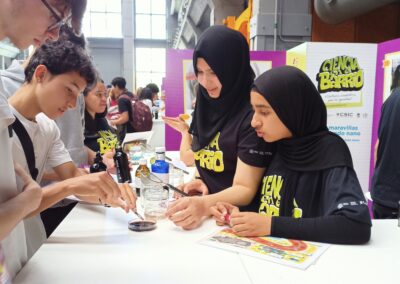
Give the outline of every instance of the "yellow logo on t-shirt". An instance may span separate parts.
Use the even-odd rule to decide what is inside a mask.
[[[262,183],[260,204],[259,209],[259,213],[264,214],[268,216],[279,216],[279,212],[281,201],[281,196],[280,192],[284,184],[284,180],[282,176],[274,175],[264,176]],[[295,218],[302,218],[302,209],[298,207],[297,203],[294,198],[293,202],[294,206],[292,216]]]
[[[108,130],[106,131],[99,131],[98,133],[100,136],[101,137],[97,139],[97,141],[99,144],[100,153],[103,154],[104,154],[109,151],[115,149],[115,147],[118,141],[117,136],[110,131]]]
[[[220,132],[219,131],[209,145],[202,149],[194,153],[195,160],[199,162],[199,166],[208,170],[214,171],[217,172],[224,172],[223,153],[220,149],[218,141],[220,136]]]

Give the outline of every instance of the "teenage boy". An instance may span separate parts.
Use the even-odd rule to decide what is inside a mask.
[[[2,160],[0,164],[0,238],[1,242],[0,249],[0,254],[5,256],[5,262],[9,278],[13,277],[28,259],[25,241],[26,237],[24,223],[19,221],[38,206],[41,196],[41,189],[30,179],[23,179],[20,185],[23,192],[18,193],[11,152],[11,132],[9,126],[15,120],[4,95],[0,92],[0,156]],[[38,45],[44,41],[57,39],[60,25],[68,19],[75,31],[79,33],[81,21],[86,7],[86,0],[0,0],[0,40],[7,38],[19,49],[24,49],[33,44]],[[9,279],[4,279],[1,270],[0,277],[4,282]],[[19,176],[26,173],[19,171]]]
[[[19,49],[24,49],[33,44],[37,45],[47,40],[57,40],[60,27],[68,17],[75,32],[79,33],[81,25],[81,21],[86,7],[86,0],[21,0],[17,1],[11,0],[0,0],[0,40],[7,38]],[[31,192],[25,192],[18,194],[16,190],[16,181],[11,153],[10,124],[14,121],[14,117],[8,105],[6,97],[0,91],[0,146],[0,156],[2,160],[0,164],[0,241],[9,234],[14,226],[5,225],[6,223],[17,225],[20,220],[26,215],[26,209],[31,208],[27,211],[32,211],[39,203],[29,203],[32,199]],[[16,202],[25,209],[15,213],[10,211],[15,210],[13,204]],[[23,233],[23,224],[19,224],[13,234],[18,234]],[[14,251],[14,255],[18,255],[18,251]],[[12,270],[9,274],[13,275]]]
[[[60,138],[60,133],[53,119],[59,117],[67,110],[76,106],[77,98],[86,86],[94,83],[96,74],[85,50],[74,44],[60,39],[56,42],[45,44],[35,51],[25,70],[25,84],[9,99],[16,121],[13,125],[14,132],[13,141],[13,155],[16,161],[25,167],[39,183],[46,167],[51,167],[61,179],[65,181],[43,189],[44,193],[42,203],[36,212],[40,212],[67,196],[73,194],[82,196],[85,200],[97,203],[102,202],[115,206],[119,206],[127,210],[134,207],[135,197],[131,190],[126,187],[121,191],[106,171],[100,174],[82,175],[71,159]],[[27,150],[29,146],[29,138],[33,147],[34,165],[30,164],[30,159]],[[24,139],[23,131],[24,129],[29,137]],[[78,177],[71,180],[65,180],[74,177]],[[119,198],[124,197],[126,202]]]
[[[57,118],[55,121],[60,131],[60,137],[76,166],[92,164],[96,153],[84,145],[84,116],[85,110],[84,99],[82,95],[77,98],[77,103],[75,108],[67,110],[62,116]],[[7,98],[11,97],[21,86],[25,80],[24,70],[30,59],[27,59],[22,65],[18,60],[13,60],[11,65],[5,70],[0,70],[0,80],[4,89],[0,89]],[[77,36],[70,27],[63,25],[60,29],[59,37],[63,40],[67,40],[85,49],[86,47],[86,41],[83,35]],[[103,155],[103,160],[108,167],[109,170],[114,171],[113,152]],[[44,180],[58,180],[57,176],[53,174],[45,174]]]

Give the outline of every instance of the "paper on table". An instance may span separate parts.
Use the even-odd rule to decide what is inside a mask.
[[[147,144],[149,144],[150,141],[153,135],[153,131],[148,131],[144,132],[141,132],[127,133],[124,139],[123,144],[124,144],[136,141]]]
[[[240,237],[234,234],[230,228],[226,228],[215,233],[201,240],[200,244],[211,246],[217,248],[228,250],[234,252],[259,258],[288,266],[305,270],[312,264],[329,248],[329,244],[318,243],[305,241],[294,240],[282,238],[268,237],[253,237],[249,238],[245,237]]]

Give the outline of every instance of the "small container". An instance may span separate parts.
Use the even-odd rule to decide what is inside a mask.
[[[133,220],[128,223],[128,228],[133,231],[137,232],[150,231],[156,229],[156,223],[155,221],[143,220]]]
[[[107,166],[103,163],[103,160],[101,155],[99,151],[96,154],[96,156],[93,163],[90,167],[90,173],[93,173],[105,171],[107,170]]]
[[[139,162],[139,166],[136,171],[135,174],[135,181],[137,197],[138,195],[140,198],[141,193],[140,193],[142,185],[141,179],[143,178],[141,177],[149,177],[150,173],[150,171],[148,167],[147,166],[147,161],[145,158],[141,158]]]
[[[141,146],[137,145],[136,146],[132,146],[129,151],[131,162],[132,164],[137,165],[138,165],[140,160],[143,156],[143,152],[142,151]]]
[[[169,183],[174,186],[177,187],[183,184],[184,182],[184,175],[182,170],[181,169],[173,168],[170,170],[169,177]],[[174,193],[171,189],[169,199],[172,200],[173,198]]]
[[[151,183],[149,184],[143,184],[142,189],[143,198],[144,206],[144,213],[146,220],[157,220],[163,218],[167,209],[168,205],[168,188],[163,187],[161,184],[155,183]]]

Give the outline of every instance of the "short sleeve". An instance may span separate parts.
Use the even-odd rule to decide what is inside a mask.
[[[272,160],[273,156],[275,152],[275,145],[267,142],[257,136],[255,131],[253,127],[251,126],[252,112],[249,112],[243,120],[239,130],[238,145],[238,156],[240,160],[249,165],[257,167],[264,167],[268,168]]]
[[[127,112],[131,113],[130,112],[132,107],[131,104],[131,103],[128,99],[124,98],[120,98],[118,101],[118,109],[120,113]]]
[[[72,161],[71,157],[60,137],[60,132],[56,124],[52,120],[51,124],[52,123],[50,130],[49,137],[52,137],[53,142],[49,151],[48,155],[48,159],[46,165],[52,168],[56,167],[62,164]]]

